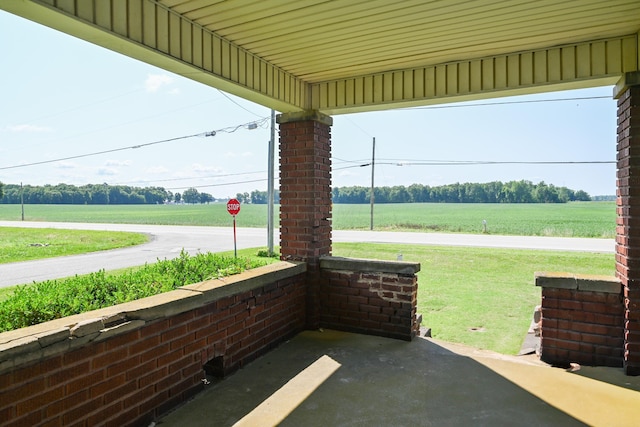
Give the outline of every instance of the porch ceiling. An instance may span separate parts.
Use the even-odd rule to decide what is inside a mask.
[[[456,0],[295,0],[82,0],[13,0],[0,2],[0,8],[109,48],[282,111],[314,108],[332,114],[454,101],[615,83],[622,73],[639,70],[638,35],[640,28],[640,5],[638,0]]]

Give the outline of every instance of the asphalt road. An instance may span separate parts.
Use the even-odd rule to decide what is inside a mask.
[[[170,226],[124,224],[102,224],[0,221],[0,227],[48,228],[124,231],[147,233],[150,237],[149,243],[134,247],[72,256],[5,264],[0,264],[0,287],[89,273],[102,269],[111,270],[154,262],[160,259],[170,259],[176,257],[182,249],[190,253],[228,251],[234,248],[233,229],[229,227]],[[525,236],[508,236],[399,232],[333,230],[333,242],[401,243],[410,244],[502,248],[614,253],[615,248],[614,239],[564,238]],[[267,229],[245,228],[237,228],[237,249],[267,246]],[[274,241],[279,244],[279,236],[275,235]]]

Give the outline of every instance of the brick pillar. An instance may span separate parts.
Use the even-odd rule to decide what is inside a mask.
[[[640,375],[640,72],[626,73],[616,87],[615,95],[618,100],[617,157],[617,216],[616,239],[616,273],[622,284],[623,288],[625,315],[624,334],[624,367],[626,375]]]
[[[281,114],[276,118],[279,125],[280,143],[280,249],[282,259],[304,261],[308,263],[307,292],[307,328],[318,329],[320,317],[319,302],[320,258],[331,254],[331,188],[330,129],[332,118],[316,111],[304,111],[306,112]]]

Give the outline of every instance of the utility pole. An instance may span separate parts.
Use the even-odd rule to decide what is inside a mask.
[[[24,221],[24,205],[23,190],[23,186],[22,181],[20,185],[21,193],[21,220]]]
[[[374,204],[375,200],[374,189],[374,180],[375,158],[375,137],[373,137],[372,159],[371,166],[371,180],[370,203],[371,207],[370,220],[370,230],[374,230]]]
[[[267,189],[268,207],[267,229],[268,237],[268,255],[272,256],[274,252],[274,167],[275,135],[275,112],[272,108],[271,113],[271,120],[270,127],[271,134],[268,149],[268,191]]]

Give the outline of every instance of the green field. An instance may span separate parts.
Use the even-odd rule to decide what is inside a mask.
[[[491,234],[577,237],[615,238],[615,202],[574,202],[565,204],[379,204],[374,207],[374,230],[470,233],[483,233],[483,221],[487,221],[487,232]],[[34,221],[163,224],[178,225],[231,226],[232,218],[226,211],[225,202],[206,205],[25,205],[25,220]],[[335,204],[333,208],[333,225],[335,229],[370,229],[370,206]],[[266,227],[267,206],[245,204],[237,217],[237,226],[242,227]],[[18,205],[0,205],[0,220],[20,220],[22,208]],[[276,218],[279,209],[276,205]]]

